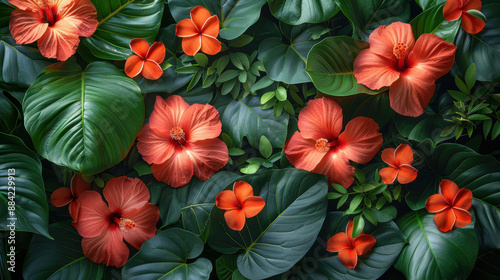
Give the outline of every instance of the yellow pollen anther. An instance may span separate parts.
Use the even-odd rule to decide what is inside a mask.
[[[323,138],[319,138],[321,139],[317,140],[315,146],[318,151],[323,152],[328,152],[330,149],[330,144],[329,144],[327,139]]]
[[[395,45],[393,49],[393,53],[398,60],[405,59],[407,59],[406,58],[408,54],[408,48],[406,44],[402,43],[399,43]]]
[[[134,230],[135,226],[136,226],[134,221],[130,219],[121,218],[120,221],[119,226],[122,231],[129,232],[133,230]]]
[[[173,127],[170,132],[170,137],[171,135],[172,139],[178,141],[185,140],[185,134],[182,128],[178,127]]]

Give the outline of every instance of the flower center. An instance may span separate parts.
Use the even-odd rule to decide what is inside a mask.
[[[405,61],[408,55],[408,48],[406,44],[404,43],[399,43],[395,45],[393,49],[393,53],[396,58],[398,61],[398,69],[400,70],[404,69],[405,65]]]
[[[181,144],[185,142],[185,134],[182,128],[178,127],[175,127],[170,130],[170,135],[172,138],[172,139],[177,141]]]
[[[121,230],[125,232],[129,232],[135,229],[135,225],[136,226],[134,221],[130,219],[121,218],[120,221],[119,226]]]
[[[48,26],[53,26],[58,20],[57,9],[55,6],[49,7],[48,5],[44,5],[44,8],[40,12],[42,16],[43,22],[47,23],[50,25]]]
[[[315,146],[317,150],[324,153],[329,151],[330,149],[330,144],[329,144],[327,139],[323,138],[319,138],[321,139],[317,140]]]

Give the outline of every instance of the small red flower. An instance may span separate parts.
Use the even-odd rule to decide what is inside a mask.
[[[356,238],[352,238],[353,221],[349,221],[345,232],[341,232],[336,234],[330,238],[327,242],[327,251],[334,252],[339,252],[338,255],[339,259],[346,267],[350,269],[354,269],[357,265],[358,257],[363,255],[373,248],[376,243],[376,239],[372,235],[366,234],[365,235],[363,230]]]
[[[462,28],[468,33],[472,34],[476,34],[480,32],[484,27],[486,23],[484,21],[469,14],[468,11],[473,10],[481,11],[482,3],[480,0],[448,0],[445,4],[443,10],[443,16],[447,21],[451,21],[459,19],[460,17],[462,18],[461,23]]]
[[[184,19],[177,23],[176,30],[176,35],[182,38],[182,48],[185,53],[190,56],[194,56],[200,50],[204,53],[211,55],[217,54],[221,49],[221,43],[216,39],[219,33],[220,27],[219,19],[217,15],[211,16],[209,11],[205,8],[201,6],[196,6],[190,11],[191,19]]]
[[[83,180],[82,175],[75,174],[72,178],[70,185],[70,188],[66,187],[62,187],[58,189],[53,192],[50,198],[51,203],[56,207],[61,207],[70,204],[68,209],[73,222],[77,222],[79,208],[80,204],[77,198],[85,191],[90,189],[90,184]]]
[[[150,47],[149,43],[145,40],[141,38],[136,38],[131,41],[129,45],[132,51],[136,54],[129,57],[126,62],[124,69],[127,76],[132,77],[142,74],[146,79],[155,80],[159,79],[162,75],[163,71],[160,65],[164,61],[165,55],[165,48],[164,44],[160,42],[156,42]]]
[[[413,152],[410,146],[405,144],[400,144],[396,149],[390,148],[384,149],[381,156],[383,161],[389,165],[389,167],[384,168],[379,171],[379,174],[382,180],[386,184],[391,184],[397,179],[400,184],[407,184],[415,180],[417,176],[417,170],[410,165],[413,163]]]
[[[257,196],[253,196],[253,188],[246,182],[240,181],[233,184],[233,191],[227,190],[220,192],[215,199],[217,207],[224,210],[228,210],[224,214],[226,222],[231,229],[237,231],[241,231],[244,226],[246,218],[251,218],[255,216],[265,207],[265,203],[262,197]]]
[[[110,179],[102,191],[109,205],[103,201],[101,195],[97,192],[92,190],[83,192],[78,199],[80,206],[78,221],[74,226],[82,237],[82,247],[84,255],[92,261],[110,266],[121,267],[128,261],[129,251],[123,239],[138,250],[145,241],[155,236],[156,232],[156,224],[159,218],[159,211],[158,207],[148,202],[150,198],[149,190],[141,180],[124,176]]]
[[[463,188],[459,189],[457,185],[452,181],[444,179],[440,183],[440,194],[435,194],[429,197],[426,202],[426,209],[431,213],[436,213],[434,217],[435,222],[439,230],[446,232],[451,231],[455,225],[458,228],[463,228],[472,222],[472,216],[468,211],[472,205],[472,194],[471,190]]]

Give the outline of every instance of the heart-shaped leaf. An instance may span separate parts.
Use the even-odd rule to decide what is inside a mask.
[[[299,25],[305,23],[317,23],[322,22],[333,17],[339,10],[338,6],[332,0],[268,0],[269,6],[272,14],[281,21],[293,25]]]
[[[67,62],[56,64],[47,68],[41,73],[27,92],[23,102],[24,122],[26,129],[29,133],[37,150],[42,156],[56,164],[68,167],[87,175],[98,173],[120,162],[127,154],[144,120],[144,102],[139,88],[133,80],[125,76],[119,69],[107,62],[91,62],[84,71],[75,63]]]
[[[421,35],[425,33],[429,33],[434,34],[440,37],[445,41],[453,43],[460,27],[460,20],[450,21],[445,20],[443,15],[443,11],[444,3],[436,5],[420,14],[409,23],[412,25],[413,32],[415,39],[418,39]]]

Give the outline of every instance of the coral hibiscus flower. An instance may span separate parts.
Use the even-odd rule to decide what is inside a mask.
[[[443,15],[446,20],[451,21],[459,19],[460,17],[462,18],[461,23],[462,28],[468,33],[472,34],[476,34],[480,32],[484,27],[486,23],[482,20],[470,14],[468,11],[473,10],[479,11],[482,6],[482,2],[479,0],[448,0],[445,4],[443,10]]]
[[[164,44],[160,42],[156,42],[150,47],[149,43],[145,40],[140,38],[136,38],[129,43],[131,50],[136,54],[129,57],[126,62],[124,69],[127,76],[132,77],[142,74],[146,79],[155,80],[159,79],[163,75],[163,70],[161,66],[160,66],[163,61],[165,57],[165,48]]]
[[[327,176],[329,183],[337,183],[347,188],[353,183],[355,168],[349,164],[349,160],[363,164],[371,160],[382,146],[382,134],[378,132],[379,128],[378,124],[368,117],[356,117],[346,125],[345,130],[341,133],[343,121],[342,109],[334,100],[323,98],[310,101],[304,109],[300,111],[298,123],[299,132],[295,132],[285,145],[284,150],[288,159],[295,167]]]
[[[245,225],[246,218],[251,218],[255,216],[265,207],[265,203],[262,197],[257,196],[253,196],[253,188],[246,182],[240,181],[233,184],[233,191],[229,190],[223,191],[217,195],[215,199],[217,207],[224,210],[228,210],[224,214],[226,222],[231,229],[237,231],[241,231]]]
[[[400,144],[396,149],[390,148],[383,150],[381,157],[383,161],[389,165],[389,167],[384,168],[379,171],[379,174],[382,180],[386,184],[391,184],[397,179],[400,184],[407,184],[415,180],[417,176],[417,170],[410,165],[413,163],[413,152],[410,146],[405,144]]]
[[[185,53],[190,56],[194,56],[200,50],[204,53],[211,55],[217,54],[221,49],[221,43],[216,39],[219,33],[220,27],[219,19],[217,15],[211,16],[210,12],[205,8],[201,6],[196,6],[190,11],[191,19],[184,19],[177,23],[176,30],[176,35],[182,38],[182,48]]]
[[[183,186],[189,182],[194,174],[199,179],[205,181],[217,171],[226,165],[229,159],[227,147],[222,140],[216,138],[221,134],[221,124],[217,110],[211,105],[195,104],[191,106],[178,95],[173,95],[165,99],[157,96],[153,111],[149,119],[149,124],[145,125],[139,134],[137,147],[139,152],[143,157],[145,161],[152,165],[152,172],[156,179],[175,187]]]
[[[330,238],[327,242],[327,251],[334,252],[339,252],[338,255],[339,259],[346,267],[350,269],[354,269],[357,265],[358,257],[363,255],[373,248],[376,243],[376,239],[371,235],[362,233],[355,238],[352,238],[353,221],[349,221],[345,232],[341,232],[336,234]]]
[[[17,44],[28,44],[38,41],[38,46],[42,55],[49,58],[55,58],[61,61],[65,61],[76,52],[79,42],[79,36],[86,37],[90,37],[95,31],[98,25],[96,9],[90,0],[9,0],[10,3],[18,8],[12,12],[9,25],[10,31]]]
[[[439,230],[446,232],[452,230],[454,226],[462,228],[470,224],[472,220],[472,216],[468,211],[472,205],[472,194],[471,190],[463,188],[459,189],[457,185],[452,181],[444,179],[440,183],[440,193],[432,195],[427,199],[425,207],[431,213],[436,213],[434,217],[435,222]]]
[[[78,199],[80,206],[78,221],[74,226],[82,237],[82,248],[85,256],[95,263],[102,263],[108,266],[122,267],[126,262],[129,255],[129,251],[123,239],[138,250],[145,241],[155,236],[156,230],[156,224],[159,218],[159,211],[158,207],[148,202],[150,198],[149,190],[143,182],[136,178],[121,177],[113,178],[105,185],[103,193],[109,205],[106,205],[97,191],[84,191]]]
[[[421,115],[434,93],[436,80],[450,71],[453,65],[456,47],[433,34],[422,34],[415,43],[411,25],[399,22],[395,22],[387,26],[381,26],[374,30],[369,39],[370,48],[360,52],[354,62],[354,74],[358,82],[374,90],[390,86],[389,95],[391,109],[402,115],[415,117]]]
[[[77,199],[83,192],[90,189],[90,183],[84,181],[81,175],[75,174],[72,178],[70,185],[70,188],[66,187],[62,187],[58,189],[53,192],[50,198],[51,203],[56,207],[61,207],[69,204],[69,212],[74,222],[77,222],[78,212],[80,203]]]

